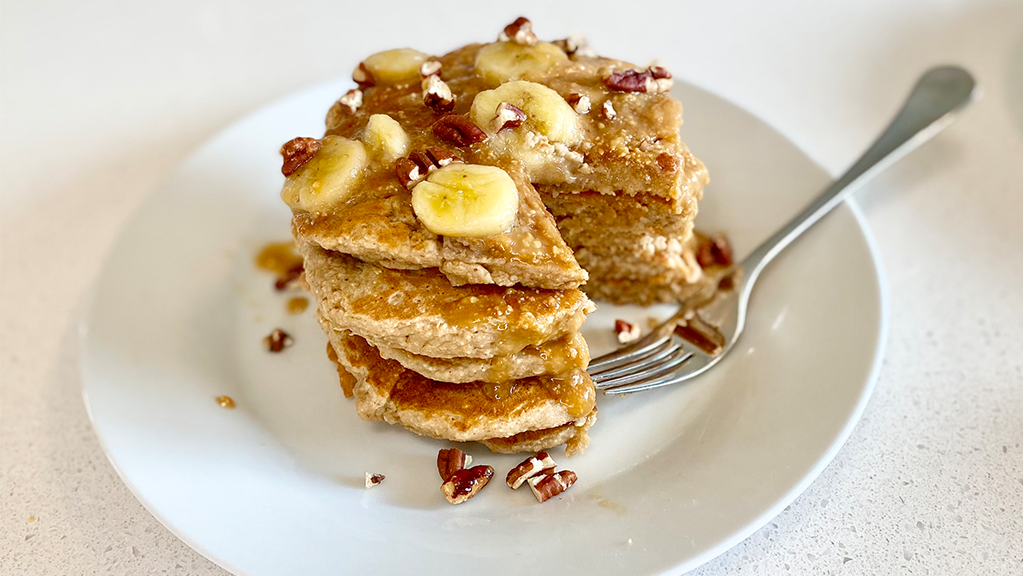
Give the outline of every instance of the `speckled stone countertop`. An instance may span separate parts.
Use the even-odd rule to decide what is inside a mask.
[[[86,296],[117,233],[139,203],[191,149],[232,121],[287,92],[349,72],[359,56],[392,46],[393,40],[437,52],[497,29],[522,12],[531,17],[544,37],[585,30],[601,52],[644,63],[657,55],[678,76],[734,101],[783,131],[834,174],[843,170],[883,128],[920,72],[934,63],[957,63],[973,71],[986,94],[955,125],[858,194],[883,256],[891,298],[890,340],[877,390],[853,435],[830,466],[792,505],[753,536],[695,572],[699,574],[1021,574],[1022,546],[1022,10],[1020,2],[956,1],[773,2],[631,3],[630,7],[529,2],[462,15],[444,3],[411,3],[404,9],[378,3],[251,2],[183,0],[174,4],[42,1],[3,5],[0,105],[0,250],[0,571],[4,574],[225,574],[168,532],[130,494],[100,450],[82,403],[77,332]]]

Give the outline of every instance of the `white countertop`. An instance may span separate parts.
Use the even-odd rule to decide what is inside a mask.
[[[448,2],[416,3],[397,9],[384,3],[183,1],[159,4],[98,1],[4,3],[0,27],[0,139],[0,546],[0,571],[6,574],[225,574],[186,546],[149,515],[122,484],[97,443],[81,400],[77,327],[86,294],[119,230],[145,196],[191,149],[229,123],[277,97],[319,81],[348,74],[360,57],[399,42],[437,53],[493,34],[520,12],[530,17],[543,38],[584,30],[600,52],[642,63],[658,56],[678,77],[723,95],[777,126],[834,174],[841,172],[888,122],[920,72],[936,63],[959,63],[974,73],[985,94],[955,125],[858,194],[883,256],[891,299],[891,329],[884,367],[865,416],[833,463],[788,509],[743,543],[698,570],[696,574],[1020,574],[1022,549],[1022,8],[1019,2],[944,1],[780,2],[629,2],[630,12],[617,5],[528,2],[463,15]]]

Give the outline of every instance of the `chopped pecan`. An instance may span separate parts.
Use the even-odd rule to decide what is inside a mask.
[[[433,110],[438,113],[447,113],[453,110],[455,103],[455,98],[448,84],[441,80],[439,75],[427,75],[423,81],[423,98],[424,104]]]
[[[681,337],[711,356],[716,356],[721,352],[725,344],[725,337],[717,328],[706,321],[696,312],[685,316],[674,329],[675,334]]]
[[[613,72],[603,79],[606,86],[616,91],[642,93],[658,93],[668,91],[672,86],[672,76],[664,67],[656,66],[643,71],[631,69]]]
[[[577,93],[571,93],[566,99],[569,104],[572,105],[574,110],[579,114],[586,114],[590,112],[591,108],[591,101],[589,97],[585,95]]]
[[[268,351],[276,353],[280,352],[294,343],[293,339],[286,332],[276,327],[270,334],[263,339],[264,345]]]
[[[705,239],[699,244],[696,255],[698,264],[703,268],[714,266],[729,267],[733,262],[732,247],[725,236],[721,234],[716,234]]]
[[[374,487],[380,484],[385,478],[384,474],[379,474],[375,473],[365,472],[364,475],[364,482],[365,488],[369,489]]]
[[[491,128],[497,133],[509,129],[513,129],[523,124],[527,117],[524,111],[520,108],[507,102],[500,102],[495,111],[495,116],[491,123]]]
[[[449,115],[443,117],[433,124],[432,129],[437,136],[448,143],[461,147],[467,146],[484,141],[487,137],[486,133],[479,127],[465,117],[457,115]]]
[[[511,489],[515,490],[519,488],[523,483],[546,470],[553,470],[556,464],[552,458],[545,452],[540,452],[535,455],[525,460],[508,472],[506,479],[506,483]]]
[[[319,140],[313,138],[303,137],[298,137],[287,142],[281,147],[280,152],[283,157],[282,173],[287,177],[291,175],[307,162],[314,157],[317,152],[321,149],[321,144]]]
[[[299,263],[285,272],[275,280],[274,286],[276,290],[281,291],[295,288],[301,285],[299,281],[303,273],[304,269],[303,264]]]
[[[467,457],[463,451],[457,448],[441,449],[437,457],[437,468],[442,480],[446,481],[456,472],[463,469],[467,466]]]
[[[370,70],[366,67],[364,63],[360,62],[358,66],[354,70],[352,74],[352,79],[362,88],[367,88],[375,85],[375,80]]]
[[[484,465],[466,468],[456,471],[446,480],[441,489],[450,504],[461,504],[476,495],[489,481],[493,476],[493,467]]]
[[[589,44],[585,37],[577,35],[572,35],[567,38],[553,41],[553,43],[560,48],[569,56],[575,56],[594,57],[596,54]]]
[[[517,44],[524,45],[532,45],[537,42],[537,38],[532,29],[532,22],[524,17],[519,17],[504,28],[503,32],[498,37],[498,41],[510,41]]]
[[[363,95],[361,90],[357,89],[350,90],[338,100],[338,104],[341,109],[349,114],[353,114],[362,106],[363,100]]]
[[[408,158],[403,158],[396,161],[396,175],[404,187],[410,189],[431,172],[455,162],[462,161],[452,152],[442,147],[432,146],[426,149],[412,152]]]
[[[421,77],[425,78],[431,76],[439,76],[443,67],[442,62],[435,60],[427,60],[421,65],[419,70]]]
[[[606,100],[602,106],[602,113],[604,117],[608,120],[612,120],[618,115],[613,105],[611,100]]]
[[[577,476],[572,470],[564,470],[548,475],[537,476],[530,480],[529,483],[531,490],[539,502],[543,503],[552,497],[562,493],[574,484],[577,480]]]
[[[615,322],[615,330],[618,342],[622,344],[630,343],[639,339],[641,334],[640,326],[618,319]]]

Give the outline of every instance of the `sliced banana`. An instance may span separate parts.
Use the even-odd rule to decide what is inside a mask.
[[[503,102],[515,105],[525,112],[526,119],[523,125],[525,129],[539,132],[552,142],[558,142],[571,146],[581,143],[583,134],[579,115],[567,101],[555,91],[541,84],[527,81],[509,81],[494,89],[478,93],[473,102],[470,113],[473,122],[487,131],[489,136],[495,136],[493,121],[498,105]]]
[[[463,237],[483,237],[497,235],[509,230],[515,221],[519,205],[519,194],[515,183],[505,171],[497,167],[471,164],[451,164],[431,173],[426,180],[416,185],[412,192],[412,205],[417,218],[431,231],[439,235]]]
[[[392,162],[398,158],[406,155],[411,139],[399,123],[386,114],[375,114],[370,116],[360,138],[365,144],[372,154],[387,162]]]
[[[420,79],[419,68],[429,57],[429,55],[410,48],[399,48],[376,53],[366,58],[362,63],[372,75],[375,82],[380,83],[391,84]]]
[[[512,42],[497,42],[483,46],[478,52],[475,61],[475,70],[489,82],[497,84],[511,80],[523,79],[528,80],[537,79],[549,75],[556,67],[568,63],[568,58],[563,50],[554,44],[546,42],[538,42],[532,45],[523,45]]]
[[[358,182],[369,160],[365,147],[361,142],[336,136],[325,136],[321,142],[321,148],[314,157],[286,179],[282,192],[282,198],[290,207],[311,212],[328,212],[334,206],[343,202],[347,199]]]

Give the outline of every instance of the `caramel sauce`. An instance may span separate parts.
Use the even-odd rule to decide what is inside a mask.
[[[307,309],[309,302],[307,298],[303,297],[294,297],[289,299],[286,306],[288,313],[296,315],[301,313]]]
[[[236,407],[234,400],[228,396],[220,396],[216,398],[216,401],[221,408],[228,409],[232,409]]]
[[[256,258],[256,264],[258,268],[272,272],[278,275],[283,275],[297,267],[301,267],[303,262],[302,257],[296,253],[294,241],[289,241],[285,242],[268,244],[261,249]]]

